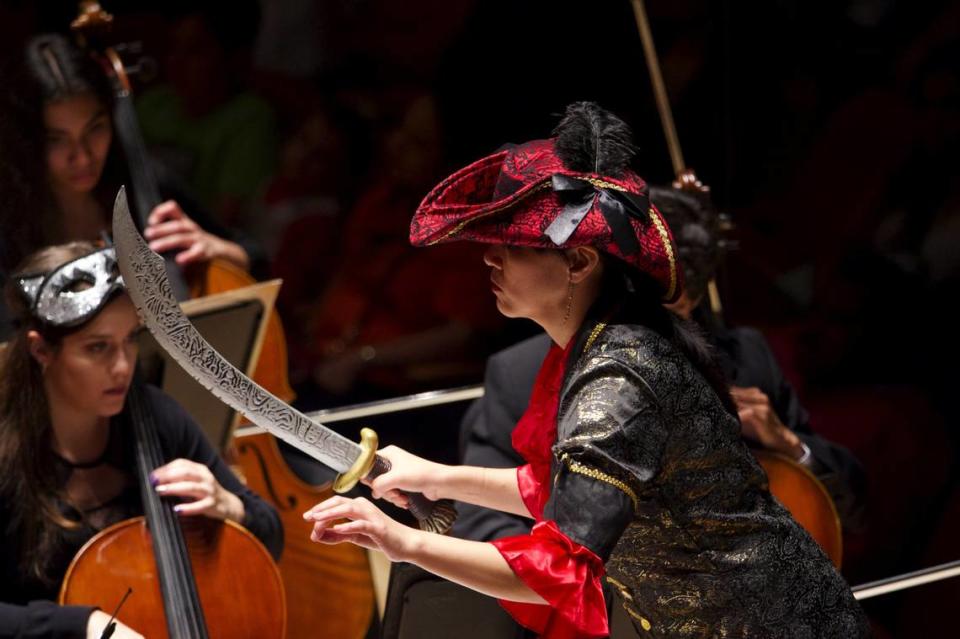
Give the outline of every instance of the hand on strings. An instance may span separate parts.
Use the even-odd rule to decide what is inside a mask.
[[[188,216],[175,201],[170,200],[156,206],[151,213],[144,234],[151,249],[158,253],[175,252],[175,262],[181,266],[197,263],[202,263],[218,258],[230,261],[244,268],[248,267],[249,259],[245,251],[238,245],[207,232]]]
[[[155,485],[155,490],[162,496],[180,497],[185,500],[174,507],[175,511],[182,515],[203,515],[218,519],[229,519],[239,523],[243,518],[245,513],[243,502],[235,495],[221,486],[211,471],[206,465],[180,458],[154,470],[151,474],[151,479]]]
[[[742,427],[741,433],[746,438],[760,444],[765,448],[783,453],[793,459],[799,459],[803,453],[803,448],[799,437],[782,423],[770,403],[769,397],[758,388],[731,387],[730,392],[737,407]]]
[[[392,561],[403,561],[410,556],[419,532],[392,519],[365,498],[348,498],[340,496],[334,496],[318,504],[303,514],[305,520],[313,522],[312,541],[321,543],[332,544],[347,542],[366,548],[380,550]]]
[[[384,499],[402,508],[408,508],[408,498],[403,491],[421,493],[428,499],[435,501],[444,497],[441,493],[441,484],[446,466],[417,456],[395,446],[387,446],[377,453],[391,463],[391,470],[371,480],[365,478],[361,481],[370,487],[372,495],[375,499]]]
[[[111,620],[111,615],[101,610],[94,610],[88,619],[86,635],[86,639],[100,639],[106,627]],[[118,620],[113,620],[116,624],[115,628],[110,639],[143,639],[143,635],[135,631]]]

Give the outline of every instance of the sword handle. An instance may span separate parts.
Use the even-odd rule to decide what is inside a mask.
[[[338,493],[345,493],[352,489],[361,478],[368,478],[372,479],[389,471],[392,466],[388,460],[376,454],[378,443],[377,434],[372,429],[362,428],[360,444],[361,452],[351,468],[339,475],[334,481],[333,490]],[[431,501],[419,493],[404,493],[408,498],[408,509],[418,521],[419,527],[423,530],[440,534],[446,534],[452,526],[457,516],[452,500]]]
[[[457,515],[453,502],[447,498],[435,501],[429,500],[420,493],[404,492],[408,499],[408,509],[418,521],[419,527],[423,530],[440,534],[447,534],[456,519]],[[391,467],[391,462],[377,454],[367,477],[372,479],[389,471]]]
[[[349,469],[338,475],[334,480],[332,487],[335,493],[342,494],[348,492],[363,478],[369,474],[377,457],[378,437],[375,431],[369,428],[363,428],[360,433],[361,439],[359,444],[361,451],[357,458]]]

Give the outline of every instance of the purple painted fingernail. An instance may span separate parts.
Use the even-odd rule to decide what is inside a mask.
[[[174,512],[179,513],[183,511],[184,505],[182,504],[178,504],[173,507]]]
[[[150,485],[156,487],[159,481],[158,479],[152,471],[149,476]]]

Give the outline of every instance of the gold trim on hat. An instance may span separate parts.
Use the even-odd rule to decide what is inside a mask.
[[[651,218],[659,233],[667,255],[670,267],[670,283],[664,299],[669,300],[673,298],[677,284],[677,278],[676,261],[670,236],[660,215],[651,207],[649,213]]]

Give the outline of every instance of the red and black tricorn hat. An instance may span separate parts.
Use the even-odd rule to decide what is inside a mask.
[[[630,169],[622,171],[618,177],[569,169],[557,154],[555,137],[502,149],[459,170],[438,184],[422,201],[411,222],[410,240],[415,247],[462,240],[505,245],[560,249],[591,245],[625,262],[653,279],[659,286],[665,303],[679,298],[683,279],[678,269],[672,234],[660,214],[650,203],[645,182]]]

